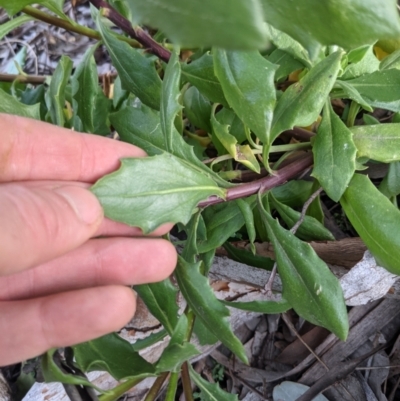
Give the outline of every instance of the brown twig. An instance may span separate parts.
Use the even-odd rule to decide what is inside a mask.
[[[311,204],[318,196],[322,191],[323,189],[321,186],[319,189],[314,192],[304,204],[302,210],[300,218],[296,223],[290,230],[291,233],[294,234],[298,231],[297,230],[304,221],[308,208]]]
[[[182,364],[181,373],[182,384],[184,392],[185,397],[185,401],[193,401],[191,382],[189,372],[188,363],[187,361]]]
[[[106,17],[131,37],[136,40],[140,43],[147,49],[162,60],[168,63],[171,53],[157,42],[149,35],[145,31],[139,27],[133,28],[129,20],[124,17],[116,10],[113,7],[103,0],[89,0],[92,5],[99,9],[104,9],[103,15]]]
[[[25,6],[22,10],[25,14],[29,15],[34,18],[47,23],[64,29],[73,32],[86,36],[93,39],[101,40],[101,35],[96,31],[87,27],[82,26],[77,24],[75,25],[71,24],[69,21],[56,17],[31,6]]]
[[[165,372],[161,374],[160,374],[155,381],[146,396],[145,401],[154,401],[167,378],[168,378],[169,374],[169,372]]]
[[[15,81],[23,83],[38,84],[42,84],[46,81],[47,77],[48,76],[33,75],[11,74],[0,74],[0,82],[13,82]]]
[[[227,189],[226,201],[234,200],[256,194],[259,192],[265,192],[284,183],[293,178],[307,169],[313,164],[313,158],[311,153],[307,153],[304,157],[298,159],[277,171],[274,175],[270,175],[262,179]],[[224,199],[215,196],[211,196],[206,200],[199,203],[198,207],[203,208],[215,204],[224,202]]]
[[[77,24],[73,24],[68,21],[54,16],[48,13],[31,6],[26,6],[21,10],[26,14],[31,16],[36,19],[54,26],[88,37],[92,39],[101,40],[101,36],[99,32],[88,27]],[[139,47],[140,45],[137,41],[127,37],[119,35],[120,39],[126,42],[133,47]]]

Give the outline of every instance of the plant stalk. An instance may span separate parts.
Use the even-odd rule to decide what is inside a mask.
[[[175,401],[175,398],[177,387],[179,376],[179,374],[175,372],[172,372],[170,378],[168,385],[167,392],[165,399],[165,401]]]
[[[143,401],[154,401],[156,398],[163,384],[167,378],[169,374],[169,372],[165,372],[158,376],[157,378],[153,384],[151,388],[147,394],[145,400]]]
[[[189,372],[188,363],[187,361],[182,364],[181,375],[183,389],[185,397],[185,401],[193,401],[193,396],[191,382]]]
[[[43,84],[49,76],[32,75],[12,74],[0,74],[0,82],[12,82],[16,81],[22,83],[39,84]]]
[[[112,389],[111,392],[101,395],[99,398],[100,401],[114,401],[121,397],[124,394],[143,380],[143,378],[131,378],[133,379],[129,379]]]
[[[347,126],[349,127],[353,127],[355,122],[356,117],[359,111],[360,111],[360,107],[357,102],[353,101],[352,101],[350,105],[349,111],[347,119]]]
[[[87,37],[98,40],[102,40],[101,36],[99,32],[90,28],[77,24],[71,24],[69,21],[56,17],[31,6],[26,6],[21,10],[26,14],[31,16],[36,19],[72,32],[74,32]],[[119,39],[123,40],[133,47],[140,47],[139,43],[135,40],[126,37],[121,35],[117,35]]]
[[[216,196],[212,196],[198,204],[199,209],[215,204],[221,203],[225,201],[228,201],[253,195],[261,191],[262,193],[282,184],[296,176],[308,168],[313,165],[313,157],[311,153],[307,153],[304,157],[298,159],[279,170],[273,174],[259,180],[229,188],[227,191],[226,200],[222,199]]]
[[[149,35],[145,31],[139,27],[133,28],[131,22],[123,16],[109,4],[103,0],[89,0],[92,5],[99,9],[103,9],[103,15],[120,28],[131,37],[141,44],[147,49],[162,60],[168,62],[170,58],[171,53],[157,42]]]

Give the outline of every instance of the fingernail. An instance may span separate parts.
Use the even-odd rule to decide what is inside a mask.
[[[78,187],[70,186],[65,186],[54,189],[54,191],[63,196],[70,206],[75,212],[78,218],[85,224],[91,225],[101,220],[103,216],[103,211],[100,204],[95,195],[86,189]]]

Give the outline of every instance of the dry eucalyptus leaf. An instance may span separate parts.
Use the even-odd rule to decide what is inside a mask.
[[[378,266],[376,261],[369,251],[366,251],[361,261],[356,264],[351,270],[340,279],[341,284],[346,302],[348,306],[364,305],[372,301],[383,297],[395,282],[398,276],[391,273],[382,267]]]

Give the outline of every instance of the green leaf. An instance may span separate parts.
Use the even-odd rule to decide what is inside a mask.
[[[127,43],[116,38],[104,25],[99,14],[97,18],[97,26],[114,65],[118,73],[124,88],[132,93],[140,99],[142,103],[156,110],[160,110],[161,94],[161,90],[162,82],[155,69],[154,61],[144,56],[137,50],[130,47]]]
[[[217,343],[218,342],[218,338],[213,334],[209,331],[209,330],[199,319],[195,319],[195,322],[193,327],[193,331],[199,341],[199,344],[203,346],[206,345],[213,345]]]
[[[271,191],[274,197],[280,202],[284,204],[293,208],[301,208],[306,201],[308,200],[312,193],[312,182],[303,180],[291,180],[285,184],[274,188]]]
[[[74,111],[82,124],[83,132],[105,135],[109,133],[110,129],[107,121],[110,108],[110,101],[104,94],[98,82],[98,74],[96,65],[93,54],[98,46],[94,46],[85,53],[82,61],[76,69],[72,79],[72,93],[74,100]],[[78,130],[76,126],[74,130]]]
[[[176,300],[178,291],[168,278],[160,282],[135,286],[134,288],[145,303],[151,313],[164,327],[171,336],[178,321],[178,313],[179,309]]]
[[[225,243],[227,239],[239,230],[245,223],[243,215],[236,201],[231,201],[224,205],[220,210],[213,214],[212,212],[214,208],[212,207],[207,208],[203,215],[207,230],[207,241],[199,241],[198,248],[199,252],[202,253],[209,251],[218,247]]]
[[[45,381],[49,383],[54,382],[59,382],[67,384],[78,385],[86,386],[94,388],[100,392],[104,392],[89,381],[85,378],[75,375],[63,372],[60,368],[55,362],[53,356],[56,350],[57,349],[51,349],[41,357],[41,368],[43,375]]]
[[[3,113],[17,115],[22,117],[26,117],[38,120],[40,120],[40,104],[38,103],[34,105],[26,105],[20,102],[12,96],[8,94],[0,88],[0,112]]]
[[[242,310],[251,311],[266,314],[274,314],[283,313],[292,308],[289,302],[284,299],[277,301],[262,301],[242,302],[238,302],[220,301],[226,306]]]
[[[346,339],[348,332],[348,323],[347,312],[341,287],[339,282],[326,265],[317,255],[310,245],[300,240],[288,231],[281,227],[278,222],[274,219],[260,205],[263,220],[266,225],[269,236],[274,247],[278,269],[283,285],[283,298],[287,300],[298,314],[312,323],[327,328],[342,340]]]
[[[229,311],[215,296],[213,291],[210,286],[206,277],[201,274],[199,270],[201,262],[189,264],[178,255],[178,262],[175,274],[181,292],[198,319],[228,348],[233,352],[243,361],[247,364],[247,359],[243,345],[233,333],[228,322]]]
[[[151,346],[158,342],[163,340],[167,335],[167,333],[165,329],[163,329],[159,331],[151,334],[147,337],[142,339],[137,340],[134,344],[131,344],[134,351],[140,351]]]
[[[4,8],[10,16],[14,15],[21,11],[25,7],[34,4],[39,4],[47,8],[61,18],[66,20],[70,19],[64,14],[63,9],[64,0],[15,0],[11,1],[7,0],[0,0],[0,7]]]
[[[260,48],[265,47],[266,43],[265,29],[260,5],[257,0],[204,0],[200,2],[196,0],[158,0],[150,2],[145,2],[138,0],[129,0],[128,4],[131,9],[135,24],[143,24],[158,28],[167,35],[172,42],[188,47],[205,47],[213,45],[228,48]]]
[[[22,15],[15,18],[14,18],[7,22],[0,25],[0,40],[1,40],[9,33],[13,30],[27,22],[33,20],[33,17],[31,17],[27,15]]]
[[[159,360],[156,365],[156,372],[160,373],[168,371],[179,372],[183,362],[189,360],[200,353],[193,344],[189,343],[185,339],[188,328],[188,321],[186,315],[182,314],[176,327],[172,334],[171,339],[168,345],[164,350]]]
[[[342,80],[352,79],[365,74],[369,74],[379,70],[380,62],[376,57],[373,50],[373,46],[366,46],[366,51],[361,59],[357,62],[353,62],[347,66],[341,78]],[[350,58],[351,54],[349,53],[348,57]],[[359,50],[355,49],[354,51]]]
[[[216,120],[220,123],[224,125],[230,125],[229,133],[234,136],[237,140],[240,145],[247,140],[246,134],[243,122],[240,119],[231,109],[223,107],[215,116]]]
[[[380,121],[371,115],[367,114],[363,114],[362,118],[365,125],[375,125],[380,124]]]
[[[308,207],[306,213],[307,216],[309,216],[313,217],[322,224],[324,225],[325,221],[324,213],[322,209],[320,195],[318,195],[311,203]],[[311,194],[318,190],[321,186],[318,180],[314,180],[312,185]]]
[[[400,219],[400,210],[392,204],[391,201],[376,188],[367,176],[355,174],[341,200],[341,204],[349,220],[368,248],[375,258],[378,264],[393,273],[399,275],[400,273],[400,237],[399,233]]]
[[[215,75],[214,68],[213,58],[209,53],[205,53],[203,56],[189,64],[182,64],[182,74],[186,80],[196,87],[203,95],[213,102],[222,104],[225,106],[229,106],[226,100],[220,83]]]
[[[76,361],[83,371],[88,372],[97,370],[106,371],[112,375],[115,379],[120,380],[132,377],[146,377],[154,375],[155,371],[154,367],[143,358],[134,350],[129,342],[123,339],[115,333],[112,333],[94,340],[73,346],[74,354]]]
[[[327,241],[335,239],[331,232],[322,225],[319,221],[312,217],[306,215],[302,223],[298,228],[295,235],[301,239],[307,241]],[[301,213],[296,211],[289,207],[279,202],[270,194],[272,206],[277,210],[281,217],[290,230],[301,218]]]
[[[267,24],[268,36],[271,41],[276,45],[278,51],[282,52],[283,51],[287,54],[291,55],[294,59],[301,63],[299,68],[305,67],[312,68],[312,63],[309,56],[307,51],[301,44],[285,33],[276,29],[271,25]]]
[[[130,92],[122,88],[122,84],[121,79],[118,75],[114,81],[113,97],[112,101],[113,105],[113,109],[116,111],[122,108],[124,104],[129,97]]]
[[[65,93],[67,84],[70,78],[71,73],[73,65],[72,60],[66,56],[62,56],[52,76],[49,88],[47,94],[46,102],[47,102],[51,120],[52,120],[53,124],[64,127],[65,121],[64,113],[65,101]]]
[[[292,55],[287,52],[280,49],[275,49],[267,58],[267,60],[272,63],[279,66],[275,73],[275,80],[279,82],[281,80],[286,77],[293,72],[304,68],[304,65],[299,61],[295,59]]]
[[[224,247],[228,254],[231,259],[241,263],[247,264],[247,265],[267,270],[272,270],[274,263],[272,259],[264,257],[259,255],[255,255],[251,252],[246,250],[237,248],[229,243],[230,242],[225,242]]]
[[[199,91],[196,87],[193,86],[186,90],[183,97],[184,112],[194,126],[202,129],[207,132],[211,132],[210,115],[211,117],[211,105],[209,101]]]
[[[260,166],[258,161],[252,151],[249,145],[238,145],[237,140],[234,136],[229,133],[229,126],[220,124],[212,113],[211,121],[213,132],[217,139],[233,158],[255,172],[260,174]]]
[[[370,44],[381,38],[397,37],[400,33],[400,27],[395,0],[390,0],[383,2],[379,0],[362,1],[358,0],[338,0],[332,3],[318,0],[298,0],[295,5],[291,2],[283,2],[279,0],[262,0],[266,22],[285,32],[308,48],[316,41],[325,45],[338,45],[346,49],[355,48],[365,44]]]
[[[283,94],[277,103],[274,113],[269,144],[282,132],[286,130],[291,129],[295,126],[307,126],[316,121],[335,81],[340,67],[341,56],[341,52],[335,52],[320,62],[315,66],[298,82],[290,86]]]
[[[396,112],[400,112],[400,100],[399,96],[400,86],[400,70],[394,69],[387,70],[377,71],[345,82],[352,85],[368,103],[374,107],[381,108]]]
[[[400,160],[400,123],[392,123],[390,124],[381,124],[351,127],[351,131],[353,134],[353,140],[357,150],[357,157],[364,157],[385,163],[388,163]]]
[[[248,234],[250,245],[253,253],[255,254],[256,252],[254,244],[254,242],[256,238],[256,230],[254,221],[254,217],[252,207],[250,204],[243,199],[239,199],[238,198],[237,203],[239,207],[245,220],[246,229]]]
[[[201,392],[201,399],[205,401],[238,401],[238,396],[233,394],[228,393],[222,390],[219,385],[215,383],[211,383],[203,378],[196,372],[194,370],[190,365],[189,370],[190,376],[193,381],[200,390]]]
[[[384,195],[388,197],[392,197],[396,196],[400,194],[400,162],[394,162],[389,164],[388,172],[380,184],[379,189]]]
[[[220,49],[213,49],[215,73],[221,84],[226,98],[230,106],[244,123],[255,133],[258,138],[265,143],[269,142],[269,133],[276,101],[276,96],[274,82],[274,77],[277,67],[261,56],[259,52],[228,51]]]
[[[324,109],[323,118],[318,128],[317,134],[313,145],[314,165],[312,174],[319,182],[330,198],[337,202],[344,192],[354,173],[356,166],[355,162],[357,150],[352,137],[352,133],[333,110],[329,100]]]
[[[400,69],[400,49],[399,49],[390,54],[383,59],[380,63],[380,70],[396,69]]]
[[[168,222],[173,223],[181,222],[187,224],[198,203],[209,196],[214,195],[225,198],[225,191],[217,186],[213,180],[195,169],[188,163],[171,155],[164,153],[160,155],[146,158],[132,159],[122,159],[120,169],[100,179],[95,185],[91,187],[91,191],[97,196],[104,209],[105,215],[113,220],[139,227],[146,233],[153,231],[161,225]]]
[[[138,108],[130,107],[125,108],[110,116],[110,120],[112,124],[118,132],[122,140],[135,145],[146,151],[149,156],[162,154],[166,149],[165,138],[161,129],[159,114],[146,107]],[[185,142],[181,135],[174,131],[173,145],[172,154],[180,159],[184,162],[189,162],[191,166],[211,178],[222,187],[228,187],[233,186],[221,178],[197,158],[194,153],[192,147]]]
[[[367,111],[372,112],[373,110],[368,99],[363,98],[356,88],[347,81],[336,80],[331,96],[333,98],[345,98],[353,100],[361,106]]]
[[[46,115],[48,110],[46,106],[45,95],[48,86],[42,85],[37,85],[31,88],[27,86],[24,91],[21,95],[20,101],[26,105],[34,105],[38,103],[40,104],[40,120],[45,120]]]
[[[176,135],[176,130],[174,122],[177,114],[183,108],[179,102],[180,92],[179,85],[181,72],[179,58],[179,50],[175,49],[172,54],[167,66],[162,86],[160,114],[161,128],[165,139],[166,149],[168,153],[173,153],[174,144],[173,140]]]

